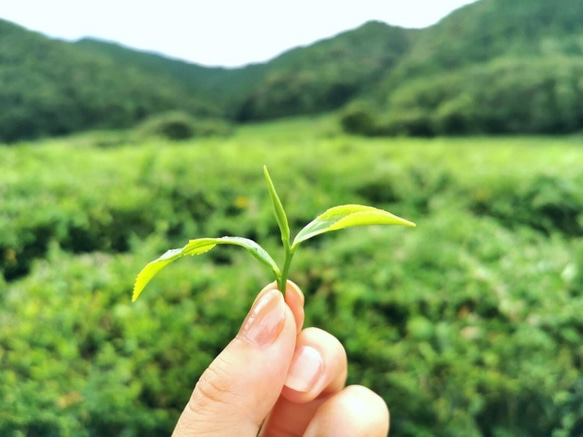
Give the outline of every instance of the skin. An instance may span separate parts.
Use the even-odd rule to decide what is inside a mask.
[[[304,315],[304,295],[295,284],[288,282],[285,297],[276,290],[276,283],[270,284],[260,292],[239,333],[210,365],[200,378],[177,424],[173,436],[220,436],[263,437],[321,436],[386,437],[389,429],[389,411],[383,399],[366,387],[356,385],[346,386],[347,360],[344,348],[337,339],[325,331],[315,328],[303,329]]]

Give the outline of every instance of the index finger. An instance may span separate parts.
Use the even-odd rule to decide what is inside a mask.
[[[302,290],[293,282],[288,280],[286,285],[285,296],[285,301],[292,311],[297,326],[298,334],[300,333],[303,325],[305,316],[304,309],[304,303],[305,299]],[[265,292],[272,289],[277,289],[277,282],[272,282],[263,288],[257,297],[256,300]]]

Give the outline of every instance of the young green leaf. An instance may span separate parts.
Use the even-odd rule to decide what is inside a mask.
[[[280,291],[284,292],[291,264],[296,248],[301,242],[323,233],[356,226],[369,225],[393,225],[416,226],[414,223],[377,208],[359,205],[344,205],[330,208],[311,222],[300,231],[291,245],[290,238],[290,230],[286,214],[266,167],[264,165],[264,173],[273,205],[274,213],[279,227],[284,248],[284,261],[281,271],[272,258],[263,248],[253,241],[245,238],[236,237],[206,238],[192,240],[183,248],[170,250],[159,258],[149,263],[139,274],[136,279],[133,292],[132,301],[137,299],[145,287],[157,273],[170,263],[181,257],[188,255],[198,255],[206,252],[221,244],[237,245],[245,248],[256,258],[271,269],[274,274]]]
[[[173,249],[168,251],[160,257],[146,265],[136,278],[132,298],[132,302],[137,299],[145,287],[156,274],[170,263],[184,256],[191,255],[199,255],[209,251],[217,245],[234,245],[243,247],[249,251],[254,257],[267,266],[274,272],[277,280],[281,275],[278,267],[270,255],[260,246],[252,240],[239,237],[224,237],[220,238],[204,238],[192,240],[185,246],[180,249]]]
[[[368,225],[401,225],[415,227],[414,223],[394,215],[386,211],[368,206],[358,205],[343,205],[330,208],[307,225],[300,231],[294,240],[291,248],[294,248],[302,242],[320,234],[350,227]]]
[[[264,166],[264,175],[267,183],[273,206],[276,219],[281,232],[282,241],[285,245],[289,246],[290,238],[290,230],[287,217],[281,201],[278,196],[273,183],[271,179],[266,166]]]
[[[147,264],[138,275],[135,281],[132,296],[132,302],[135,302],[145,287],[155,275],[167,265],[180,257],[184,256],[183,249],[170,249],[157,259]],[[206,246],[206,250],[212,249],[213,245]]]

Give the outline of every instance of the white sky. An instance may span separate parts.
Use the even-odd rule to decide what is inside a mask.
[[[0,0],[0,18],[53,37],[69,40],[90,36],[117,42],[129,47],[151,51],[205,65],[236,66],[268,60],[291,48],[311,43],[357,27],[369,20],[383,21],[393,25],[412,28],[425,27],[435,23],[452,11],[475,0],[289,0],[167,0],[161,1],[113,0],[87,1],[77,0]]]

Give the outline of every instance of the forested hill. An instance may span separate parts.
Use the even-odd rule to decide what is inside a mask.
[[[62,134],[87,129],[131,126],[149,114],[177,108],[198,115],[216,115],[221,110],[194,95],[185,94],[183,84],[168,76],[163,78],[135,65],[117,63],[112,57],[89,52],[69,43],[50,39],[37,33],[31,32],[9,22],[0,20],[0,141],[11,141],[22,138]]]
[[[235,69],[205,67],[127,48],[111,43],[87,39],[72,43],[54,40],[0,19],[0,141],[12,141],[28,137],[63,134],[85,129],[131,126],[151,114],[177,109],[198,116],[225,117],[235,121],[259,120],[294,115],[324,112],[344,107],[342,122],[347,131],[369,135],[429,135],[511,133],[562,133],[580,131],[583,123],[583,0],[480,0],[454,12],[437,24],[423,30],[410,30],[373,22],[306,47],[296,48],[268,62]]]
[[[455,11],[435,26],[425,29],[420,35],[415,45],[395,70],[388,73],[383,86],[377,93],[380,98],[374,114],[384,113],[376,121],[376,133],[434,135],[489,133],[501,134],[512,133],[567,133],[582,130],[583,124],[583,0],[482,0]]]
[[[378,22],[367,23],[359,28],[309,46],[291,50],[267,63],[250,65],[242,68],[210,68],[124,47],[114,43],[92,39],[83,39],[74,43],[53,40],[0,19],[0,109],[0,142],[44,135],[57,135],[90,128],[130,126],[151,114],[176,109],[199,115],[222,116],[233,120],[244,121],[320,112],[338,108],[379,81],[387,71],[395,65],[409,49],[417,32],[389,26]]]
[[[449,70],[487,61],[501,57],[543,57],[561,54],[579,56],[583,51],[583,0],[482,0],[459,9],[441,21],[438,25],[425,29],[418,41],[399,68],[398,76],[409,79],[413,75],[424,75],[432,72]]]
[[[119,65],[138,68],[161,78],[170,78],[176,83],[181,85],[189,95],[218,103],[227,117],[242,121],[321,112],[339,107],[355,96],[370,88],[398,63],[410,48],[417,32],[387,25],[379,22],[369,22],[358,28],[318,42],[310,46],[293,49],[266,63],[232,69],[204,67],[162,57],[158,55],[131,50],[114,44],[87,38],[74,44],[88,52],[107,55]]]
[[[319,42],[307,47],[298,48],[283,54],[266,65],[267,71],[265,78],[248,96],[240,108],[237,116],[239,120],[260,119],[320,112],[336,108],[365,92],[373,90],[382,78],[399,63],[412,47],[419,31],[390,26],[379,22],[369,22],[356,29]]]
[[[226,114],[233,104],[237,104],[256,86],[262,81],[267,70],[267,64],[256,64],[241,68],[233,68],[207,67],[179,60],[171,59],[157,54],[129,49],[118,44],[89,38],[84,38],[74,43],[75,47],[81,49],[87,54],[95,54],[107,56],[117,65],[134,68],[145,71],[160,80],[170,80],[181,87],[188,96],[197,97],[207,103],[212,102],[218,103],[222,111]]]

